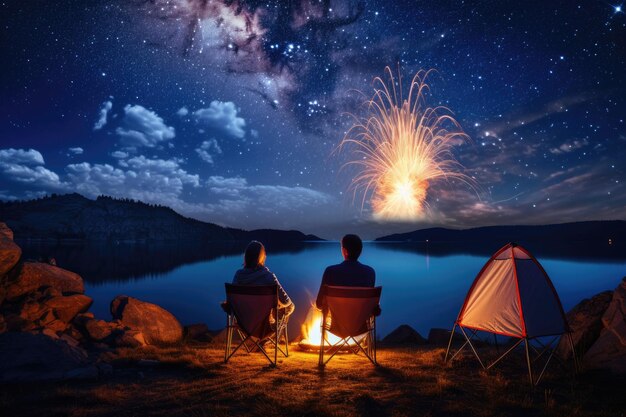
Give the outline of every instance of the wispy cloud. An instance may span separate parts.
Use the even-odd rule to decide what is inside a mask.
[[[101,108],[99,112],[99,116],[93,127],[93,130],[99,130],[103,128],[107,123],[107,119],[109,111],[112,109],[112,105],[113,105],[112,101],[108,100],[103,103]]]

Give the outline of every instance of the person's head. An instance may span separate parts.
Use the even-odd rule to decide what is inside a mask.
[[[363,246],[362,241],[358,235],[352,234],[347,234],[342,238],[341,243],[342,253],[345,260],[357,261],[362,251]]]
[[[258,241],[251,241],[246,248],[244,255],[244,268],[256,268],[260,266],[264,266],[266,258],[266,252],[264,247],[262,243]]]

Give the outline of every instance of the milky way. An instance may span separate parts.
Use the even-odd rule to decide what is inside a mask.
[[[461,227],[494,224],[520,224],[625,218],[626,102],[626,16],[618,6],[600,2],[458,2],[308,1],[113,0],[107,1],[5,2],[0,7],[2,55],[0,117],[0,198],[6,200],[32,198],[52,193],[80,192],[90,198],[104,193],[168,205],[187,215],[231,226],[296,228],[332,237],[352,229],[371,236],[430,225]],[[452,182],[429,190],[427,200],[432,214],[420,224],[373,223],[370,208],[357,205],[348,191],[354,172],[339,169],[347,160],[333,152],[351,125],[346,112],[364,116],[362,103],[373,94],[373,78],[382,75],[386,65],[397,69],[408,79],[420,69],[435,69],[429,103],[448,107],[471,140],[454,146],[453,152],[481,191]]]

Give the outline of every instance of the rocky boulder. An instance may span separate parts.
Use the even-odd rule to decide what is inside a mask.
[[[116,347],[124,347],[133,348],[142,347],[148,344],[147,343],[143,334],[141,331],[135,330],[129,329],[131,330],[125,330],[116,335],[115,338],[114,343]]]
[[[80,294],[84,293],[84,286],[82,278],[77,274],[49,264],[36,262],[25,262],[21,266],[18,276],[13,280],[9,282],[6,291],[6,300],[15,300],[24,295],[37,290],[42,286],[51,287],[64,294]]]
[[[73,294],[75,295],[53,297],[45,301],[43,305],[53,310],[57,318],[67,323],[71,321],[80,313],[86,312],[92,304],[93,300],[88,296],[81,294]]]
[[[202,323],[188,325],[184,327],[184,334],[185,340],[190,340],[202,342],[211,342],[213,339],[212,335],[206,324]]]
[[[101,320],[94,319],[86,322],[85,325],[85,329],[90,339],[94,341],[102,341],[111,335],[115,327],[108,322]]]
[[[595,343],[591,346],[583,358],[583,364],[589,368],[600,368],[609,369],[615,372],[622,373],[626,373],[626,276],[613,293],[612,299],[601,320],[604,327]]]
[[[7,227],[5,223],[0,223],[0,278],[7,274],[19,261],[21,254],[21,248],[13,242],[13,233],[10,228]]]
[[[10,240],[14,240],[14,235],[12,229],[9,228],[5,223],[1,222],[0,223],[0,238],[4,237]]]
[[[427,343],[425,339],[415,330],[411,327],[405,324],[400,326],[387,335],[382,341],[389,344],[418,344],[418,345]]]
[[[609,305],[613,295],[612,291],[607,291],[598,294],[589,299],[584,299],[565,315],[572,332],[572,339],[576,353],[580,357],[589,349],[599,336],[603,327],[602,321],[602,317]],[[558,345],[557,352],[562,358],[568,360],[571,356],[571,347],[567,337],[563,337]]]
[[[135,330],[142,332],[147,344],[167,344],[176,343],[182,340],[183,334],[183,328],[177,319],[170,313],[166,310],[154,304],[146,302],[130,297],[121,295],[115,298],[111,303],[111,314],[115,320],[119,320],[121,324]]]
[[[72,346],[60,339],[53,339],[43,334],[38,334],[14,332],[0,333],[0,382],[57,380],[67,378],[72,378],[72,372],[87,366],[87,355],[82,349]]]

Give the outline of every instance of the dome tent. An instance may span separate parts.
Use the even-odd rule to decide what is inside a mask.
[[[447,361],[453,335],[458,326],[466,341],[451,359],[455,357],[465,346],[469,346],[483,368],[488,370],[524,341],[529,377],[532,384],[538,383],[554,353],[553,345],[564,333],[571,339],[566,318],[556,290],[542,266],[529,251],[514,243],[509,243],[496,252],[487,262],[478,274],[468,292],[453,328],[446,356]],[[489,365],[485,365],[474,346],[472,337],[480,331],[506,336],[518,339],[508,350]],[[537,379],[533,379],[531,361],[531,350],[540,356],[549,351],[548,357],[542,370]],[[552,341],[545,345],[538,339],[552,336]],[[541,353],[531,342],[541,347]]]

